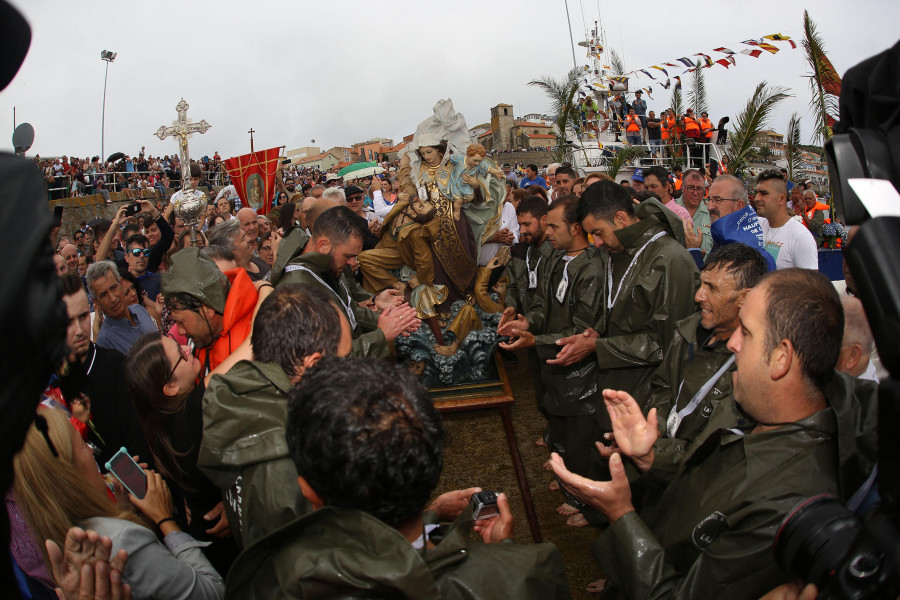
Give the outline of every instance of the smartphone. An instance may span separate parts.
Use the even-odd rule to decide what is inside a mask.
[[[145,473],[132,458],[130,454],[124,446],[106,463],[106,468],[110,472],[122,483],[126,490],[139,499],[143,499],[147,492],[147,477]]]
[[[59,205],[54,207],[53,219],[52,226],[55,227],[61,227],[62,216],[64,207]]]
[[[142,207],[140,203],[133,203],[126,206],[124,214],[127,216],[132,216],[137,214],[141,212]]]

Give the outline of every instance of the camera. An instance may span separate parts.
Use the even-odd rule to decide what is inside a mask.
[[[900,592],[900,551],[897,545],[898,533],[895,526],[877,509],[863,523],[834,496],[822,495],[806,500],[793,510],[783,522],[776,537],[775,556],[780,566],[791,574],[817,586],[820,599],[897,598]]]
[[[137,214],[141,212],[141,203],[132,203],[125,207],[125,211],[124,212],[125,216],[132,216]]]
[[[499,509],[497,505],[497,492],[483,491],[472,494],[473,514],[473,519],[478,520],[487,519],[499,515]]]
[[[900,217],[870,215],[863,198],[858,197],[850,183],[850,179],[884,179],[900,190],[900,113],[896,112],[898,75],[896,68],[900,55],[900,44],[847,70],[841,85],[840,118],[825,148],[837,217],[848,225],[860,227],[843,252],[867,316],[882,362],[891,375],[878,384],[877,477],[869,477],[877,482],[878,505],[860,520],[849,508],[857,505],[860,494],[872,501],[874,488],[857,491],[846,507],[834,496],[815,496],[802,503],[783,521],[775,541],[775,558],[786,571],[818,586],[820,598],[897,598],[900,594],[900,449],[893,430],[900,417],[900,352],[896,343],[900,313],[900,277],[895,258],[900,251]],[[882,95],[877,92],[886,85],[895,91]]]

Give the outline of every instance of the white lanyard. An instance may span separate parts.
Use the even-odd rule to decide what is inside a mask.
[[[528,289],[536,289],[538,281],[537,280],[537,270],[543,257],[544,256],[540,254],[534,269],[532,270],[530,266],[530,258],[531,246],[526,253],[526,268],[528,272]]]
[[[339,280],[339,283],[347,295],[346,301],[322,279],[313,271],[307,267],[302,265],[287,265],[284,270],[285,273],[298,270],[302,270],[310,274],[319,282],[333,293],[337,297],[344,309],[350,323],[351,331],[356,329],[357,325],[356,318],[350,306],[351,300],[350,294],[342,280]]]
[[[639,257],[649,244],[666,235],[666,231],[661,231],[650,238],[635,254],[622,277],[617,288],[614,296],[608,296],[607,301],[607,308],[612,309],[631,270]],[[612,258],[608,263],[608,290],[611,291],[613,287],[612,274]]]
[[[690,415],[712,388],[715,383],[735,361],[735,356],[733,353],[728,360],[696,393],[686,407],[677,413],[674,406],[667,420],[666,436],[670,438],[674,437],[684,417]],[[683,380],[679,387],[679,395],[684,383]]]
[[[563,276],[558,286],[556,293],[556,299],[561,303],[565,302],[564,301],[568,285],[568,279],[567,268],[569,263],[577,256],[570,256],[564,255],[561,259],[565,262]]]

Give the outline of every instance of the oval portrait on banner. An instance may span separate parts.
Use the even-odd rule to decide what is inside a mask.
[[[248,176],[246,183],[245,194],[250,207],[258,211],[263,208],[265,201],[265,189],[262,177],[257,173]]]

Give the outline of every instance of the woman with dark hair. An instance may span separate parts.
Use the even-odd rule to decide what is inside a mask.
[[[282,237],[286,237],[294,227],[298,225],[299,217],[299,204],[292,202],[287,202],[279,207],[279,228],[282,233]]]
[[[160,473],[173,482],[188,509],[188,515],[179,515],[178,522],[196,539],[212,542],[204,552],[215,567],[224,576],[238,552],[230,531],[223,507],[220,490],[196,467],[202,434],[202,399],[205,389],[203,384],[196,384],[201,365],[188,346],[180,346],[174,339],[153,333],[142,336],[132,347],[127,358],[126,381],[145,439]]]

